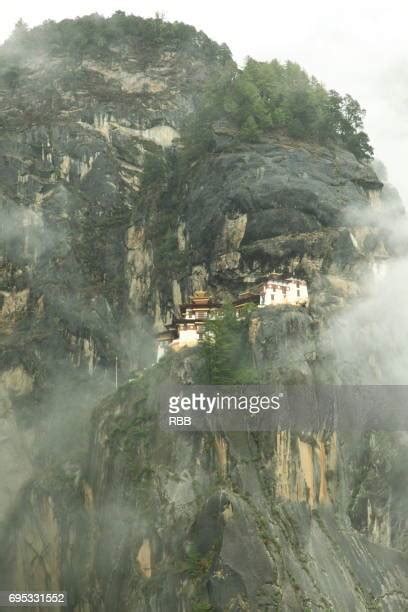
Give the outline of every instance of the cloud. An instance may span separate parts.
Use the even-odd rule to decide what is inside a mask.
[[[406,340],[408,336],[408,281],[408,218],[395,190],[390,191],[387,183],[385,187],[386,198],[381,209],[368,208],[366,212],[351,209],[347,215],[347,223],[352,227],[369,227],[383,241],[390,256],[389,258],[376,257],[375,249],[367,249],[367,256],[372,259],[367,264],[361,277],[361,295],[331,320],[328,333],[324,339],[331,344],[337,365],[339,378],[343,384],[375,384],[398,385],[408,384],[408,345]]]

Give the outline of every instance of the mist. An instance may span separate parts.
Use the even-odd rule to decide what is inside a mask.
[[[408,384],[408,347],[406,341],[408,334],[408,286],[406,282],[408,275],[408,219],[406,208],[397,191],[387,182],[388,178],[386,170],[382,164],[374,163],[374,168],[384,183],[383,191],[375,207],[371,204],[364,210],[351,208],[345,212],[345,223],[355,232],[354,243],[357,250],[364,250],[364,241],[359,239],[358,228],[364,228],[372,233],[371,240],[371,260],[360,273],[359,281],[360,285],[358,295],[337,315],[332,318],[328,334],[338,361],[340,379],[347,384],[367,384],[404,385]]]

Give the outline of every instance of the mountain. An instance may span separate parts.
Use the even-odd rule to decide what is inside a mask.
[[[252,610],[406,610],[408,597],[406,542],[407,483],[403,471],[407,445],[401,434],[317,431],[187,433],[162,431],[158,426],[157,387],[161,382],[202,383],[203,354],[199,347],[171,354],[155,366],[155,333],[163,330],[195,290],[206,290],[218,301],[229,302],[277,272],[307,281],[310,305],[255,309],[247,318],[242,347],[262,383],[287,384],[382,382],[383,362],[374,351],[345,350],[333,322],[367,299],[367,288],[380,268],[405,249],[388,227],[404,223],[403,208],[396,191],[375,173],[353,100],[329,93],[295,66],[266,68],[261,77],[282,79],[281,115],[273,115],[257,79],[264,67],[250,63],[249,73],[237,69],[228,49],[187,25],[116,14],[110,20],[95,16],[49,23],[29,31],[21,24],[0,51],[0,217],[1,221],[0,290],[1,409],[0,588],[18,591],[68,591],[69,610],[77,612]],[[359,331],[360,344],[373,333],[373,321]],[[352,107],[355,119],[343,119]]]

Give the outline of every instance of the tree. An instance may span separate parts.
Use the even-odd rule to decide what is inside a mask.
[[[14,65],[8,68],[4,71],[2,75],[2,79],[7,87],[13,92],[14,92],[19,84],[23,72],[20,66]]]
[[[15,25],[12,34],[11,39],[12,37],[13,42],[20,42],[25,36],[29,30],[28,25],[20,18]]]
[[[345,126],[348,126],[351,131],[355,131],[363,127],[363,118],[365,114],[365,110],[361,108],[360,104],[348,94],[343,98],[342,115],[343,113],[344,121]]]
[[[256,121],[251,114],[245,121],[241,127],[240,131],[240,135],[242,139],[248,142],[255,142],[259,141],[261,133]]]
[[[256,370],[251,367],[251,352],[248,340],[248,328],[251,309],[249,308],[245,316],[237,318],[235,310],[232,305],[226,305],[218,317],[207,322],[203,339],[201,345],[201,349],[205,365],[205,378],[208,384],[223,384],[256,383],[258,378]]]
[[[368,136],[365,132],[361,131],[356,133],[351,134],[347,139],[346,143],[347,149],[355,155],[359,159],[372,159],[373,157],[374,151],[369,142]]]

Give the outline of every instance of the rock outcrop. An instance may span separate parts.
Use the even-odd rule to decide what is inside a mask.
[[[231,130],[215,130],[215,150],[179,169],[182,131],[206,83],[235,68],[228,51],[194,30],[175,24],[173,38],[166,34],[148,47],[136,36],[134,45],[115,39],[98,53],[55,51],[52,37],[36,43],[35,53],[28,55],[30,39],[9,42],[0,53],[0,62],[17,53],[21,75],[0,90],[0,383],[3,401],[0,410],[2,493],[0,497],[0,589],[23,591],[67,590],[70,610],[77,612],[247,610],[407,610],[408,604],[405,504],[408,488],[394,494],[402,475],[395,470],[394,448],[405,457],[404,437],[354,434],[344,438],[332,431],[197,434],[165,433],[158,428],[156,387],[162,380],[196,382],[200,355],[195,351],[182,352],[153,368],[155,336],[193,291],[203,289],[226,301],[275,272],[296,275],[309,283],[309,307],[278,307],[254,311],[248,328],[248,345],[254,365],[264,373],[265,382],[345,383],[330,325],[332,317],[365,296],[368,281],[397,250],[383,219],[403,214],[397,195],[379,179],[372,167],[337,146],[325,147],[268,134],[257,145],[238,142]]]

